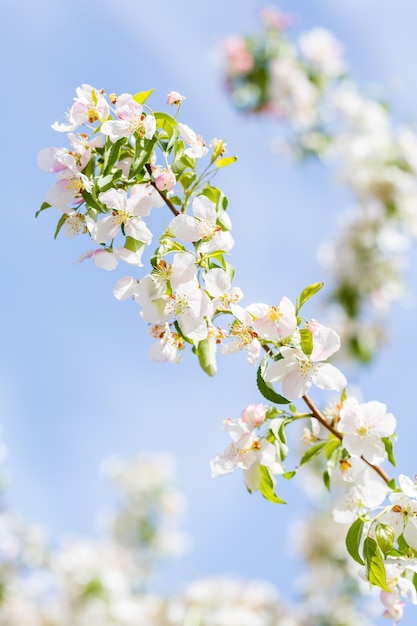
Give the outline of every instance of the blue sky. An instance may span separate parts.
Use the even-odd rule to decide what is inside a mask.
[[[299,507],[299,491],[285,494],[296,505],[279,508],[245,492],[240,475],[214,480],[209,478],[208,460],[228,443],[220,421],[228,416],[238,417],[246,404],[259,400],[252,371],[241,355],[221,359],[218,377],[209,380],[199,369],[189,353],[179,367],[161,366],[147,361],[148,335],[134,304],[117,302],[112,295],[112,285],[121,274],[102,273],[91,264],[73,265],[87,242],[52,238],[58,213],[46,212],[35,221],[34,215],[52,181],[36,165],[36,152],[49,145],[60,145],[60,137],[49,127],[71,103],[76,85],[86,82],[110,92],[139,91],[155,87],[154,109],[163,108],[166,95],[172,88],[186,95],[181,118],[205,137],[224,137],[240,161],[217,181],[228,194],[236,244],[231,261],[237,269],[236,282],[245,292],[245,301],[278,301],[282,294],[294,298],[306,284],[326,278],[315,259],[317,245],[333,232],[338,213],[349,205],[345,192],[337,187],[331,172],[310,164],[301,171],[270,153],[270,140],[275,131],[272,123],[240,118],[231,108],[225,94],[215,50],[224,35],[254,30],[262,3],[213,0],[206,2],[175,1],[62,2],[17,0],[1,7],[0,44],[3,59],[3,228],[5,234],[0,253],[3,294],[0,369],[1,426],[9,451],[10,484],[9,501],[29,518],[48,527],[55,541],[65,533],[93,533],[95,513],[109,498],[97,471],[101,460],[110,453],[129,455],[141,449],[170,450],[178,456],[179,479],[189,498],[188,529],[194,538],[195,550],[181,564],[176,579],[226,572],[269,579],[285,590],[299,570],[286,556],[285,533]],[[296,31],[325,25],[343,41],[353,73],[362,83],[383,82],[398,118],[415,122],[417,103],[415,76],[415,30],[417,7],[413,0],[381,1],[283,0],[279,6],[300,16]],[[388,322],[391,340],[372,368],[358,376],[365,400],[384,400],[398,419],[400,471],[414,475],[415,418],[411,397],[415,379],[415,309],[396,308]],[[416,291],[417,259],[414,251],[408,273],[410,287]],[[411,623],[412,607],[402,624]]]

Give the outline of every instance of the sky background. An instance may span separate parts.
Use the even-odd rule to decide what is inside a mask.
[[[236,244],[231,260],[237,270],[235,282],[245,293],[245,302],[278,302],[283,294],[294,299],[308,283],[327,279],[316,260],[316,247],[334,232],[338,214],[350,205],[346,192],[338,187],[332,172],[312,163],[300,169],[271,153],[271,140],[278,132],[273,123],[239,116],[231,107],[224,89],[216,50],[224,35],[251,32],[258,27],[258,13],[263,3],[250,0],[192,2],[188,0],[143,2],[138,0],[71,2],[14,0],[0,8],[0,47],[2,55],[2,122],[3,240],[0,250],[3,295],[0,367],[0,408],[2,432],[9,451],[9,502],[30,520],[45,525],[56,543],[66,534],[93,534],[96,513],[107,505],[110,497],[97,468],[108,454],[132,455],[143,449],[171,451],[178,457],[179,482],[190,501],[186,526],[193,538],[194,550],[176,566],[175,580],[181,582],[207,574],[233,573],[246,577],[269,579],[287,594],[300,569],[289,557],[285,536],[297,512],[303,507],[300,489],[293,483],[282,492],[291,505],[279,508],[245,491],[240,473],[217,480],[210,479],[208,461],[229,443],[220,423],[227,416],[237,417],[248,403],[260,401],[252,371],[242,354],[220,359],[218,376],[209,380],[188,352],[179,366],[151,364],[145,355],[150,341],[135,304],[115,301],[111,287],[126,271],[124,267],[112,274],[98,270],[92,263],[72,264],[86,248],[87,240],[52,240],[58,213],[52,209],[33,219],[53,179],[36,167],[36,154],[44,147],[66,143],[50,126],[70,105],[78,84],[89,83],[108,92],[134,92],[155,88],[151,103],[154,110],[165,109],[166,94],[173,88],[186,96],[180,118],[208,140],[222,136],[239,162],[222,173],[216,182],[228,196]],[[417,89],[415,73],[417,6],[413,0],[341,0],[281,1],[280,8],[300,16],[294,32],[318,26],[328,27],[344,44],[353,74],[361,84],[383,83],[397,118],[412,123],[417,119]],[[416,371],[415,307],[396,307],[388,321],[390,340],[373,366],[355,377],[365,399],[385,401],[398,420],[397,454],[401,473],[416,474],[415,445],[417,431],[413,395]],[[407,276],[411,291],[417,291],[417,255],[413,251]],[[409,606],[403,625],[415,624],[416,610]],[[314,302],[307,313],[314,316]]]

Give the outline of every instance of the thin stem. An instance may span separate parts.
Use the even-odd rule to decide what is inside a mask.
[[[153,186],[164,201],[171,211],[175,216],[179,215],[180,213],[175,207],[172,203],[157,187],[155,183],[152,179],[152,171],[151,167],[149,163],[148,163],[144,166],[151,177],[150,184]]]
[[[313,417],[317,419],[322,425],[336,437],[341,441],[343,440],[342,434],[329,423],[324,416],[321,411],[317,408],[308,395],[304,395],[302,398],[307,405],[311,411]],[[371,463],[362,455],[360,458],[364,462],[378,474],[387,484],[390,483],[391,479],[387,473],[379,466]]]

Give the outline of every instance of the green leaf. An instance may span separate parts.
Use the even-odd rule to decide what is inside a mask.
[[[308,462],[313,458],[318,455],[325,446],[326,446],[327,442],[320,442],[311,447],[305,452],[300,461],[300,467]]]
[[[171,139],[175,128],[177,128],[177,121],[173,117],[168,114],[164,112],[157,112],[153,115],[155,116],[157,128],[163,130],[166,134],[166,138]]]
[[[257,372],[257,385],[260,392],[267,400],[276,404],[288,404],[291,402],[276,392],[269,383],[264,380],[264,375],[268,362],[268,356],[266,355],[262,360]]]
[[[323,481],[325,486],[328,491],[330,491],[331,487],[331,476],[329,471],[327,470],[326,469],[323,473]]]
[[[395,461],[393,442],[391,438],[389,437],[383,437],[382,440],[384,444],[385,450],[387,454],[388,460],[395,468],[396,465],[396,459]]]
[[[43,202],[40,208],[35,214],[35,218],[37,218],[40,213],[45,210],[51,207],[51,206],[49,203],[45,202]]]
[[[394,548],[395,534],[393,529],[391,526],[381,523],[377,524],[375,534],[377,543],[381,550],[386,555]]]
[[[196,177],[196,172],[194,171],[184,171],[178,179],[178,181],[182,186],[184,190],[187,190],[194,181],[195,181]]]
[[[330,459],[335,451],[341,446],[341,442],[339,439],[335,438],[331,438],[327,443],[324,451],[327,460],[331,460]]]
[[[311,332],[309,329],[303,328],[305,329],[300,329],[299,334],[300,332],[301,344],[302,350],[308,358],[311,354],[313,350],[313,337]]]
[[[285,504],[287,503],[278,497],[273,488],[273,482],[271,476],[267,467],[261,465],[259,466],[261,477],[260,491],[262,496],[271,502],[279,504]]]
[[[97,202],[94,198],[91,193],[84,189],[82,192],[82,196],[85,201],[87,206],[92,208],[96,210],[96,211],[100,213],[107,212],[103,209],[102,205]]]
[[[282,477],[287,480],[289,480],[296,475],[296,471],[294,469],[293,471],[289,471],[282,474]]]
[[[365,564],[361,557],[359,553],[359,549],[361,541],[364,524],[363,519],[357,518],[350,527],[347,533],[346,538],[346,547],[348,552],[355,561],[361,565]]]
[[[68,217],[68,215],[64,213],[63,213],[58,222],[57,225],[54,236],[54,239],[56,239],[61,229]]]
[[[100,192],[104,192],[111,188],[112,187],[115,180],[115,179],[119,178],[121,174],[121,170],[119,170],[120,174],[120,175],[115,177],[113,174],[109,174],[105,176],[102,176],[97,179],[97,186]]]
[[[232,156],[230,157],[226,157],[218,158],[215,162],[215,166],[216,168],[220,168],[225,167],[237,161],[237,157],[236,156]]]
[[[135,149],[135,155],[131,165],[129,173],[129,177],[133,177],[137,175],[151,159],[152,152],[157,141],[157,136],[155,135],[152,139],[148,140],[144,139],[137,139]]]
[[[154,91],[155,89],[156,88],[149,89],[151,90],[139,92],[134,95],[133,98],[138,104],[144,104],[144,103]]]
[[[217,345],[215,337],[211,337],[203,340],[199,342],[196,350],[198,357],[200,365],[204,372],[210,376],[214,376],[217,372],[216,359],[216,347]]]
[[[363,556],[365,561],[367,577],[370,583],[377,586],[386,591],[392,591],[387,587],[386,574],[383,556],[382,553],[375,540],[368,536],[364,542]]]
[[[165,151],[169,154],[174,146],[174,153],[176,156],[175,145],[178,140],[180,136],[180,132],[179,132],[178,128],[173,128],[172,136],[171,137],[166,147]]]
[[[318,282],[310,285],[304,289],[300,295],[296,311],[296,315],[298,312],[304,304],[324,286],[324,282]]]
[[[122,147],[126,142],[126,138],[122,137],[113,143],[109,138],[106,139],[104,159],[103,168],[103,176],[110,174],[112,169],[115,164],[119,159],[120,152]]]

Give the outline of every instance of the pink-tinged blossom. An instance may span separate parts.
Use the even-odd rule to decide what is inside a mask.
[[[291,401],[301,397],[307,393],[312,384],[324,390],[330,390],[341,391],[347,384],[345,376],[334,366],[328,363],[322,363],[338,350],[340,346],[340,338],[334,330],[320,325],[313,334],[313,351],[309,358],[299,349],[284,346],[280,350],[282,358],[268,367],[265,374],[265,380],[269,382],[282,382],[282,393]]]
[[[143,106],[135,101],[132,95],[127,93],[122,93],[118,98],[116,104],[116,113],[119,120],[113,120],[105,121],[101,126],[100,131],[105,135],[109,136],[110,140],[114,142],[123,137],[128,137],[134,133],[138,133],[140,137],[144,137],[151,140],[156,130],[156,121],[154,116],[150,114],[146,115],[143,111]]]
[[[51,127],[60,132],[71,132],[77,129],[79,125],[91,124],[95,122],[107,119],[110,112],[108,102],[102,93],[86,83],[76,89],[77,96],[74,99],[74,103],[67,114],[68,122],[63,124],[56,122]]]
[[[178,123],[178,129],[181,135],[184,140],[190,147],[185,150],[184,154],[191,158],[196,159],[204,157],[208,153],[208,149],[202,137],[201,136],[197,136],[195,132],[188,126],[186,124]]]
[[[246,407],[243,411],[241,417],[241,421],[253,428],[257,427],[265,421],[266,415],[266,410],[264,405],[260,404],[251,404]]]
[[[404,608],[406,604],[405,602],[401,601],[401,597],[399,591],[396,589],[390,592],[381,590],[380,595],[380,599],[385,608],[383,613],[383,617],[393,620],[395,624],[399,622],[403,616]]]
[[[97,242],[103,244],[108,242],[115,238],[123,225],[126,235],[144,243],[150,244],[152,240],[152,234],[143,221],[139,213],[141,199],[134,195],[127,198],[127,192],[123,190],[111,189],[107,191],[99,194],[99,200],[109,208],[113,209],[111,214],[96,222],[87,218],[87,223],[92,239]]]
[[[83,174],[79,172],[72,174],[67,170],[66,170],[58,174],[58,176],[66,176],[60,179],[50,187],[46,195],[46,201],[52,206],[66,212],[70,211],[68,205],[80,205],[83,201],[82,193],[84,190],[91,191],[91,185],[89,179]]]
[[[236,468],[240,468],[244,470],[245,481],[246,485],[251,492],[259,489],[260,481],[259,464],[270,468],[276,474],[277,464],[277,454],[276,447],[265,439],[259,437],[253,426],[240,420],[235,420],[228,418],[224,423],[226,429],[227,429],[232,440],[232,444],[227,448],[223,454],[217,456],[211,462],[211,476],[215,477],[233,472]]]
[[[253,68],[255,61],[253,55],[248,50],[246,42],[244,38],[240,36],[230,36],[223,42],[223,50],[226,58],[227,70],[228,75],[231,76],[246,74]]]
[[[386,412],[386,405],[382,403],[375,401],[359,404],[356,398],[350,397],[345,400],[340,411],[340,421],[338,425],[339,430],[343,433],[343,445],[353,457],[359,457],[364,456],[370,463],[377,464],[381,463],[386,457],[385,447],[382,438],[391,436],[394,432],[396,427],[396,421],[393,415]]]
[[[185,96],[182,95],[176,91],[172,91],[167,94],[167,104],[174,105],[179,105],[184,99],[185,101]]]
[[[292,335],[295,331],[297,327],[297,322],[295,312],[295,308],[292,302],[288,298],[283,297],[278,306],[271,306],[259,303],[249,305],[246,309],[253,318],[253,326],[259,336],[265,339],[274,340],[281,338],[286,338]]]
[[[78,258],[76,262],[82,262],[91,257],[96,267],[109,271],[113,271],[117,266],[120,259],[130,264],[138,266],[143,266],[140,255],[120,246],[119,248],[100,248],[96,250],[91,250],[84,253]]]
[[[211,239],[216,232],[221,229],[216,223],[217,217],[215,204],[203,195],[199,195],[193,201],[192,208],[194,217],[183,214],[176,216],[171,222],[169,228],[170,232],[176,237],[182,241],[187,242],[194,242]]]
[[[155,185],[159,191],[171,191],[174,187],[176,183],[176,178],[174,174],[171,169],[160,170],[160,171],[155,177]]]
[[[40,151],[37,156],[37,165],[43,170],[49,173],[57,173],[71,168],[71,166],[75,165],[75,160],[73,156],[68,154],[68,149],[63,147],[49,147]],[[70,167],[68,161],[69,161],[71,165]]]

